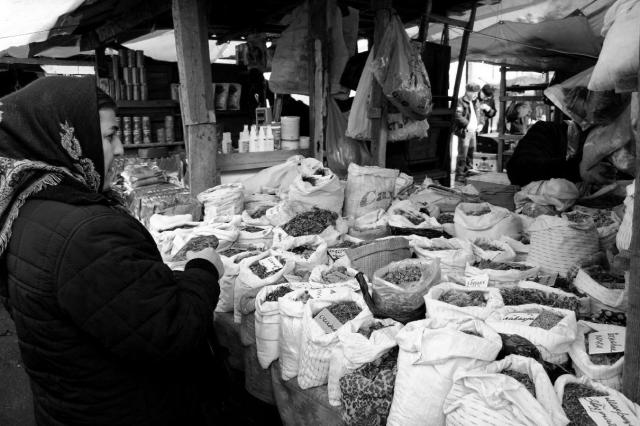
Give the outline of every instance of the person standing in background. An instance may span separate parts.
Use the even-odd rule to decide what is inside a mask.
[[[481,132],[482,133],[488,133],[490,130],[491,119],[496,115],[496,108],[494,94],[494,88],[489,84],[485,84],[481,89],[479,93],[478,98],[480,102],[480,106],[484,120],[483,126]]]
[[[480,91],[480,84],[472,83],[467,84],[465,94],[458,101],[455,119],[454,133],[458,138],[458,152],[456,166],[456,180],[462,180],[471,173],[473,165],[473,155],[475,151],[476,143],[476,136],[478,131],[482,130],[484,119],[483,111],[480,106],[481,104],[478,100],[478,94]]]

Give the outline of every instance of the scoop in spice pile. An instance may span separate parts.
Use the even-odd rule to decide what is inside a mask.
[[[517,263],[505,262],[495,262],[487,260],[479,260],[481,261],[474,262],[473,266],[479,269],[505,270],[515,270],[524,271],[528,270],[532,268],[532,266],[525,265]]]
[[[543,310],[534,321],[530,323],[530,327],[536,327],[541,328],[545,330],[550,330],[560,322],[564,317],[553,312],[547,310]]]
[[[211,235],[209,236],[197,236],[190,239],[176,254],[173,258],[173,261],[182,261],[186,260],[186,255],[189,251],[194,252],[198,252],[207,248],[217,249],[219,241],[217,237]]]
[[[305,259],[309,259],[315,252],[316,250],[312,247],[307,245],[303,245],[287,250],[290,252]]]
[[[579,400],[581,398],[607,396],[608,393],[597,391],[590,386],[578,383],[569,383],[565,385],[563,395],[562,406],[567,416],[571,421],[568,425],[577,426],[597,426],[597,425],[586,412]]]
[[[453,223],[454,223],[454,215],[451,213],[441,213],[437,218],[438,223],[442,224]]]
[[[349,302],[342,302],[334,304],[328,307],[328,311],[332,314],[343,324],[355,318],[362,310],[357,303],[351,301]]]
[[[512,288],[501,288],[500,291],[505,305],[510,306],[528,304],[536,304],[565,309],[578,312],[580,304],[577,298],[564,296],[554,293],[547,293],[540,290],[514,287]]]
[[[278,299],[288,293],[294,291],[288,286],[284,286],[280,287],[276,290],[268,294],[265,299],[266,302],[274,302],[278,301]]]
[[[439,300],[445,303],[460,307],[467,307],[474,306],[481,307],[486,306],[485,292],[479,291],[471,291],[467,292],[455,290],[447,290],[440,296]]]
[[[283,230],[289,235],[295,237],[306,235],[321,234],[327,227],[335,225],[338,218],[337,213],[327,210],[315,208],[313,210],[301,213],[296,216],[283,226]]]
[[[593,354],[589,354],[589,350],[588,335],[591,333],[585,333],[585,349],[590,359],[593,364],[602,365],[612,365],[616,363],[620,359],[624,356],[624,352],[614,353]]]
[[[419,266],[414,265],[387,272],[382,278],[382,279],[397,285],[401,286],[418,281],[422,276],[422,272]]]
[[[324,283],[327,284],[342,282],[346,281],[352,278],[352,277],[348,275],[346,267],[342,266],[337,266],[339,267],[332,268],[326,271],[321,273],[321,277]]]
[[[599,265],[592,265],[594,266],[585,267],[584,270],[592,279],[608,289],[625,289],[625,279],[623,275],[618,275],[605,270]]]
[[[531,379],[528,374],[520,373],[514,370],[510,369],[505,369],[500,373],[508,376],[513,378],[524,385],[527,390],[535,397],[536,397],[535,385]]]

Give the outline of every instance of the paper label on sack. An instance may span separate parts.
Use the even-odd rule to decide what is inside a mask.
[[[328,334],[336,331],[343,325],[327,308],[323,308],[314,318],[314,321]]]
[[[489,283],[489,274],[482,274],[469,277],[465,277],[465,286],[473,288],[487,288]]]
[[[547,275],[543,275],[539,276],[539,278],[538,283],[542,285],[549,286],[554,286],[556,281],[558,277],[558,273],[552,273],[554,274]]]
[[[336,261],[337,260],[345,256],[347,248],[328,248],[328,253],[332,260]]]
[[[599,332],[593,332],[588,335],[588,350],[589,354],[598,354],[617,353],[624,352],[625,346],[625,332],[613,332],[601,331]]]
[[[596,425],[601,426],[636,425],[640,424],[640,420],[626,407],[626,404],[617,397],[609,394],[608,396],[579,398],[579,401]]]
[[[515,313],[510,313],[504,316],[502,320],[518,322],[524,325],[530,325],[539,315],[539,313],[517,312],[513,312]]]
[[[275,257],[271,256],[266,258],[259,260],[259,264],[263,266],[266,270],[266,273],[271,273],[269,272],[277,271],[283,268],[283,266],[279,260]]]

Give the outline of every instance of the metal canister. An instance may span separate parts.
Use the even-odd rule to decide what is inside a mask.
[[[127,65],[130,67],[135,67],[136,65],[136,55],[134,50],[127,50]]]
[[[142,142],[142,120],[140,116],[134,116],[133,119],[133,143],[136,144],[141,144]]]
[[[165,135],[165,131],[164,127],[158,127],[156,130],[156,142],[159,143],[164,143],[166,142]]]
[[[271,127],[273,135],[274,143],[274,150],[280,150],[281,148],[281,123],[279,122],[271,122]]]
[[[133,84],[133,95],[132,100],[136,101],[140,101],[141,100],[140,96],[141,92],[140,89],[141,89],[139,84]]]
[[[165,118],[165,133],[166,143],[170,143],[174,142],[174,117],[171,115],[166,115]]]
[[[144,52],[141,50],[136,50],[135,53],[136,61],[135,66],[139,68],[143,68],[144,66]]]
[[[152,143],[151,130],[151,126],[150,117],[148,116],[143,116],[142,119],[142,127],[143,143],[147,144]]]
[[[128,66],[126,49],[123,48],[118,50],[118,53],[120,65],[122,67],[126,67]]]

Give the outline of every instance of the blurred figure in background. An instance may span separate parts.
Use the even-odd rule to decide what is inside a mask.
[[[485,84],[481,89],[479,93],[478,98],[480,102],[480,106],[484,120],[483,126],[481,132],[482,133],[487,133],[491,131],[491,120],[496,114],[496,108],[494,94],[494,88],[489,84]]]

